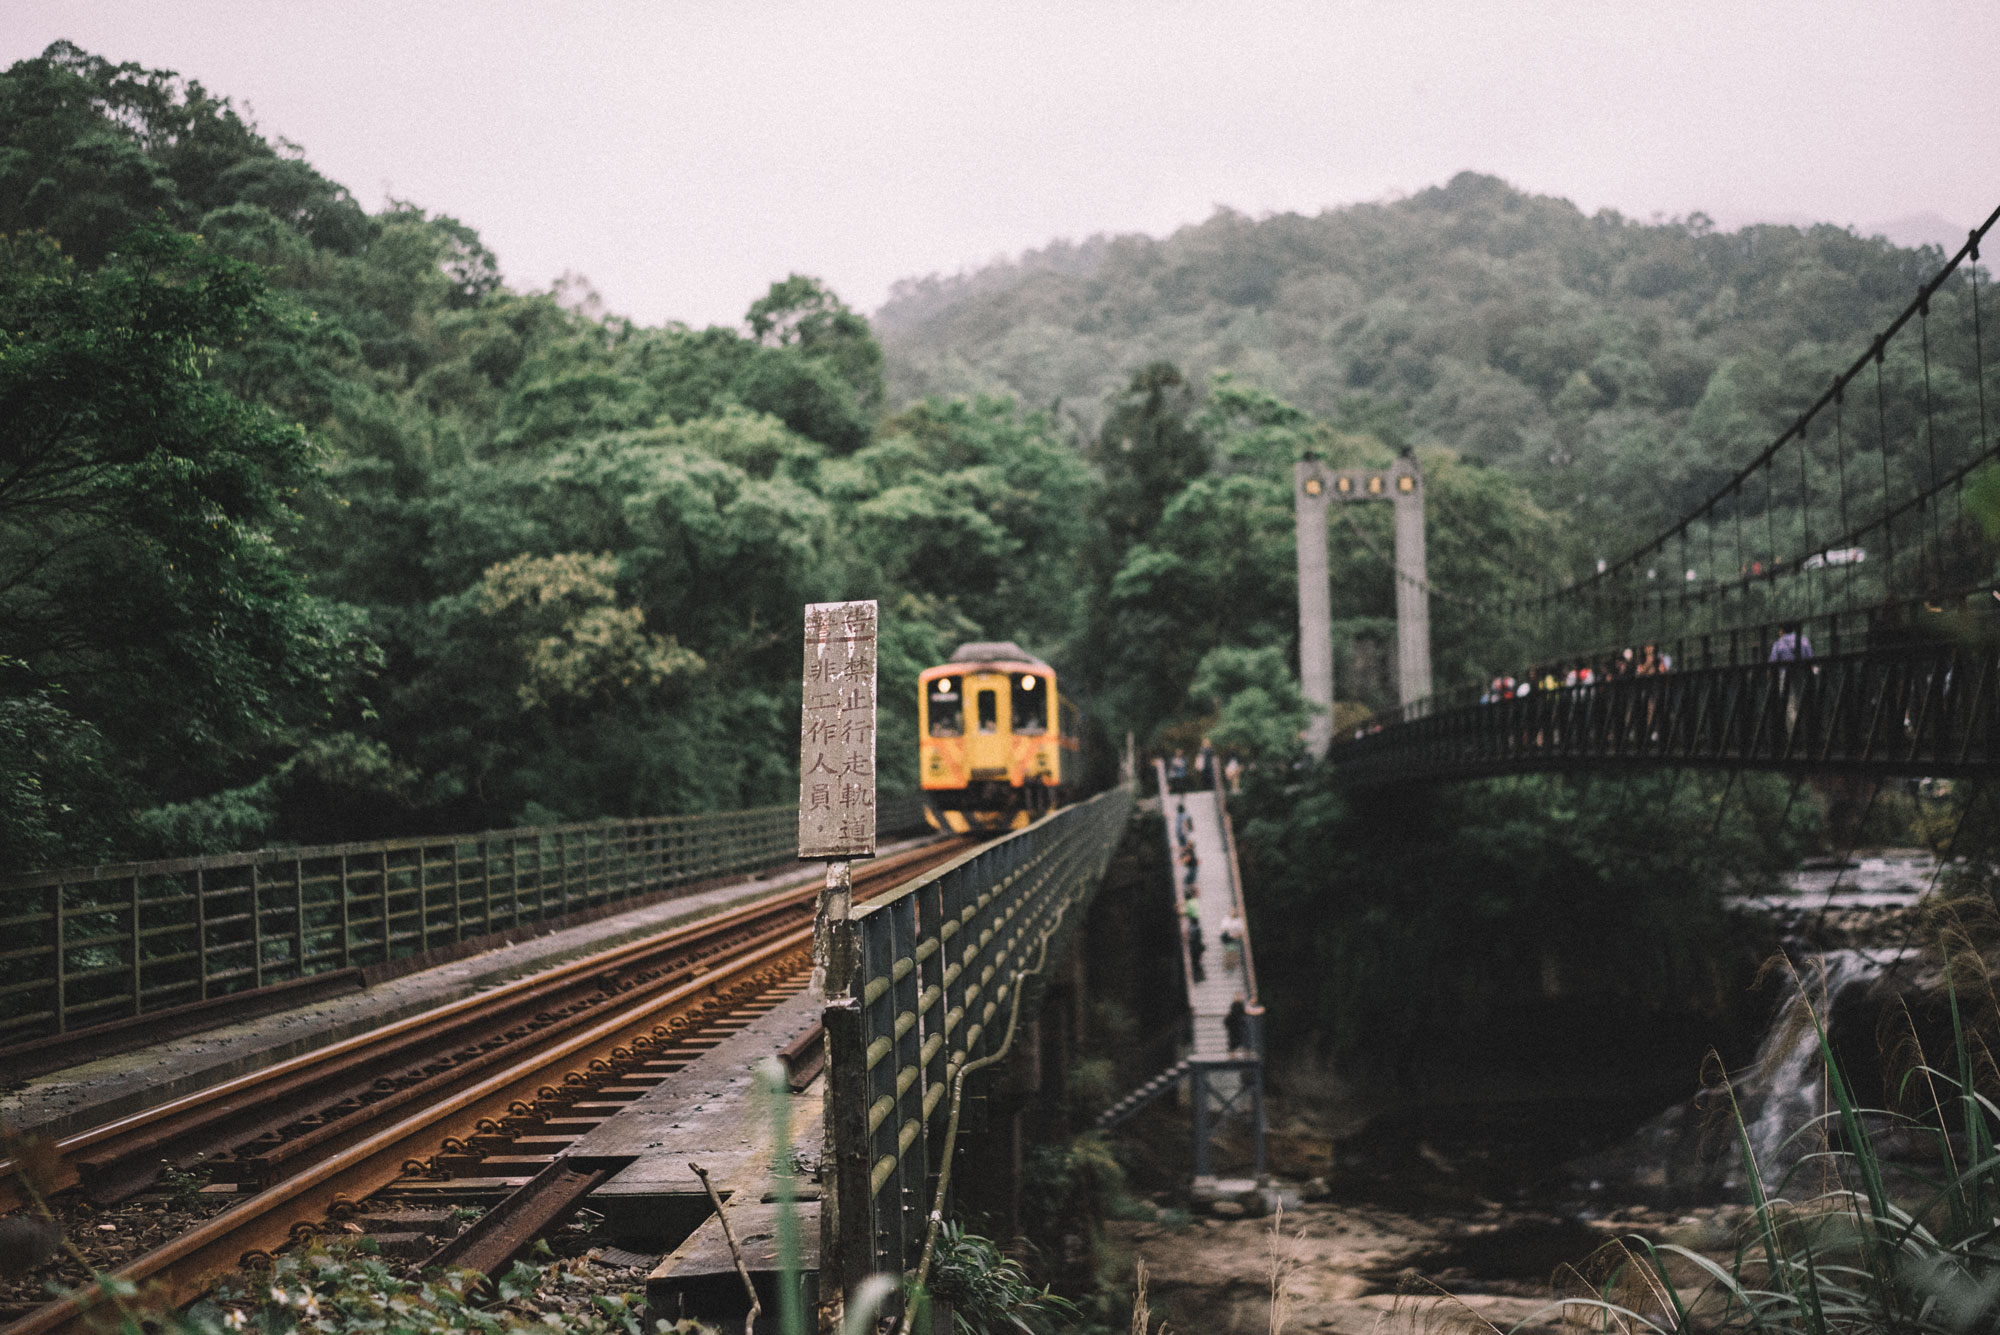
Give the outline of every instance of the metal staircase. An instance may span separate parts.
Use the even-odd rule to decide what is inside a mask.
[[[1097,1129],[1107,1130],[1120,1125],[1172,1089],[1189,1074],[1193,1058],[1184,1058],[1132,1091],[1097,1117],[1094,1124]]]

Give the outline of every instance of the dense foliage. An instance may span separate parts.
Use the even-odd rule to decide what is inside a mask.
[[[1828,229],[1713,235],[1698,221],[1645,227],[1469,177],[1399,203],[1255,223],[1229,214],[1160,242],[1132,238],[1055,248],[959,281],[906,286],[881,316],[887,343],[819,281],[777,280],[734,327],[641,326],[609,314],[580,282],[518,292],[470,226],[399,202],[372,213],[198,84],[59,45],[0,74],[0,395],[6,395],[0,523],[0,856],[12,865],[775,802],[792,792],[798,607],[808,600],[873,595],[884,605],[882,781],[889,792],[913,783],[913,672],[967,638],[1012,638],[1051,659],[1088,715],[1098,767],[1128,730],[1147,747],[1217,741],[1275,766],[1291,759],[1306,712],[1297,692],[1290,467],[1302,453],[1372,466],[1414,447],[1428,475],[1436,677],[1446,683],[1518,667],[1529,632],[1494,611],[1500,596],[1589,544],[1588,492],[1666,503],[1789,401],[1784,387],[1900,299],[1929,258]],[[1394,703],[1388,508],[1343,511],[1332,535],[1341,722]]]
[[[1163,239],[1124,235],[1061,243],[957,277],[905,281],[876,318],[890,359],[892,400],[937,393],[1004,392],[1096,421],[1099,403],[1144,359],[1171,358],[1196,378],[1227,369],[1326,418],[1370,418],[1387,407],[1403,412],[1408,434],[1521,476],[1543,505],[1630,541],[1632,523],[1670,519],[1701,498],[1792,418],[1935,271],[1942,256],[1831,227],[1756,226],[1721,234],[1702,216],[1649,224],[1518,191],[1491,177],[1468,173],[1399,201],[1253,219],[1226,210]],[[1891,421],[1892,448],[1922,445],[1908,419]],[[1898,385],[1917,378],[1913,356],[1889,368]],[[1932,384],[1933,395],[1955,400],[1964,378]],[[1957,338],[1966,312],[1938,312]]]
[[[964,637],[1003,635],[1055,651],[1079,614],[1068,572],[1090,533],[1096,480],[1049,423],[996,400],[937,402],[882,418],[882,354],[865,321],[808,277],[777,281],[737,329],[643,328],[601,313],[587,291],[512,292],[471,228],[399,203],[370,215],[287,145],[271,146],[224,100],[166,73],[109,63],[63,44],[0,75],[0,227],[13,236],[0,279],[6,494],[0,520],[0,736],[10,780],[0,796],[0,856],[8,865],[616,814],[724,808],[783,800],[792,790],[799,606],[809,600],[871,595],[884,601],[885,787],[909,786],[915,768],[908,680]]]
[[[809,600],[872,595],[884,602],[884,786],[913,781],[913,704],[898,686],[965,637],[1013,638],[1055,661],[1100,738],[1219,721],[1224,740],[1273,758],[1290,754],[1304,716],[1289,674],[1294,603],[1287,471],[1301,449],[1379,463],[1396,442],[1384,419],[1329,425],[1248,384],[1193,385],[1170,364],[1141,366],[1109,396],[1102,429],[1083,439],[1001,397],[929,398],[885,415],[884,356],[868,324],[810,277],[778,280],[735,328],[642,327],[605,313],[586,288],[514,292],[470,227],[399,202],[373,214],[199,85],[61,45],[0,75],[0,222],[14,237],[0,282],[9,469],[67,468],[0,516],[11,585],[0,626],[10,783],[0,803],[6,859],[18,863],[777,802],[791,790],[798,606]],[[1434,453],[1432,489],[1468,519],[1432,558],[1460,588],[1495,590],[1555,529],[1504,476]],[[1362,514],[1339,550],[1345,693],[1386,704],[1387,515]],[[1438,639],[1443,672],[1480,671],[1505,641],[1492,625],[1444,621]]]
[[[1343,792],[1315,774],[1254,776],[1240,816],[1259,971],[1281,1046],[1313,1040],[1344,1077],[1388,1094],[1441,1094],[1453,1084],[1530,1070],[1559,1084],[1577,1080],[1612,1088],[1622,1081],[1675,1096],[1687,1091],[1708,1048],[1755,1030],[1765,1003],[1744,986],[1773,943],[1752,939],[1720,906],[1721,887],[1753,888],[1809,848],[1820,824],[1813,793],[1768,776],[1664,774],[1569,777],[1534,775],[1464,784]]]

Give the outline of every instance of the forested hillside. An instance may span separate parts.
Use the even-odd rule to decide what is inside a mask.
[[[1104,398],[1144,361],[1172,360],[1199,384],[1214,370],[1230,370],[1318,416],[1366,421],[1392,412],[1417,442],[1441,445],[1526,479],[1546,506],[1629,525],[1634,517],[1676,514],[1783,427],[1938,266],[1937,251],[1902,249],[1834,227],[1757,226],[1723,235],[1701,218],[1648,224],[1521,192],[1492,177],[1467,173],[1400,201],[1254,219],[1226,211],[1163,239],[1124,235],[1056,245],[962,276],[902,282],[875,320],[889,358],[892,403],[937,393],[1008,393],[1040,408],[1058,404],[1094,428]]]
[[[1014,638],[1058,666],[1102,761],[1128,730],[1145,746],[1215,741],[1278,762],[1299,748],[1290,468],[1302,452],[1375,465],[1414,445],[1429,479],[1436,672],[1441,685],[1517,667],[1524,641],[1498,608],[1506,594],[1587,552],[1609,497],[1625,530],[1739,462],[1911,287],[1933,258],[1824,228],[1713,235],[1698,225],[1639,226],[1469,176],[1401,203],[1256,222],[1226,214],[1160,242],[1130,237],[1050,250],[959,280],[905,285],[873,328],[816,279],[780,275],[734,327],[643,326],[604,312],[586,289],[515,290],[469,223],[395,201],[374,213],[199,84],[59,45],[0,76],[0,867],[760,804],[793,795],[800,604],[850,596],[882,600],[883,791],[914,785],[914,673],[966,638]],[[1393,702],[1387,508],[1343,513],[1332,548],[1342,723]]]
[[[510,291],[471,227],[405,204],[372,213],[201,86],[61,46],[0,76],[0,452],[0,865],[770,803],[795,793],[797,626],[804,601],[861,595],[883,599],[886,788],[912,783],[911,679],[961,638],[990,632],[1057,645],[1073,628],[1074,600],[1048,593],[1083,540],[1092,478],[1074,451],[1005,404],[940,404],[880,422],[881,354],[866,324],[814,281],[780,280],[735,329],[641,328],[549,294]]]
[[[1172,366],[1130,368],[1105,406],[1106,434],[1085,440],[1005,398],[938,396],[885,414],[883,354],[868,325],[814,279],[783,277],[732,328],[640,327],[569,293],[510,290],[473,227],[400,202],[373,213],[199,84],[59,46],[0,75],[0,237],[0,867],[779,802],[793,794],[800,604],[845,596],[883,601],[883,790],[914,784],[914,672],[968,638],[1014,638],[1055,662],[1098,739],[1210,727],[1248,752],[1290,755],[1304,717],[1293,680],[1289,464],[1302,448],[1386,460],[1390,447],[1365,432],[1340,433],[1250,386],[1198,396]],[[1547,523],[1514,487],[1439,456],[1433,488],[1475,519],[1432,559],[1464,587],[1493,589]],[[1374,556],[1386,516],[1340,548],[1356,692],[1381,704],[1389,576]],[[1475,670],[1496,648],[1477,625],[1440,625],[1443,670]]]

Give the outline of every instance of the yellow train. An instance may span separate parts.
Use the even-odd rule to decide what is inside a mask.
[[[977,642],[961,645],[947,662],[919,674],[920,771],[928,818],[933,828],[958,833],[1019,828],[1061,803],[1066,784],[1074,781],[1076,746],[1070,703],[1059,696],[1054,669],[1011,642]]]

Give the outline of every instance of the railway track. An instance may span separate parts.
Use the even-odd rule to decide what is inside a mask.
[[[249,1197],[120,1268],[117,1275],[182,1303],[199,1294],[210,1277],[277,1251],[386,1190],[401,1198],[503,1196],[548,1177],[538,1196],[544,1206],[590,1190],[554,1162],[565,1146],[806,984],[816,887],[811,886],[625,944],[60,1140],[56,1187],[112,1202],[143,1190],[164,1165],[202,1165]],[[856,868],[856,898],[878,894],[968,851],[962,840],[929,845]],[[35,1309],[0,1330],[0,1335],[44,1335],[82,1325],[88,1309],[73,1296]],[[488,1253],[516,1248],[535,1211],[514,1211],[488,1228]],[[0,1160],[1,1209],[24,1205],[9,1162]]]

